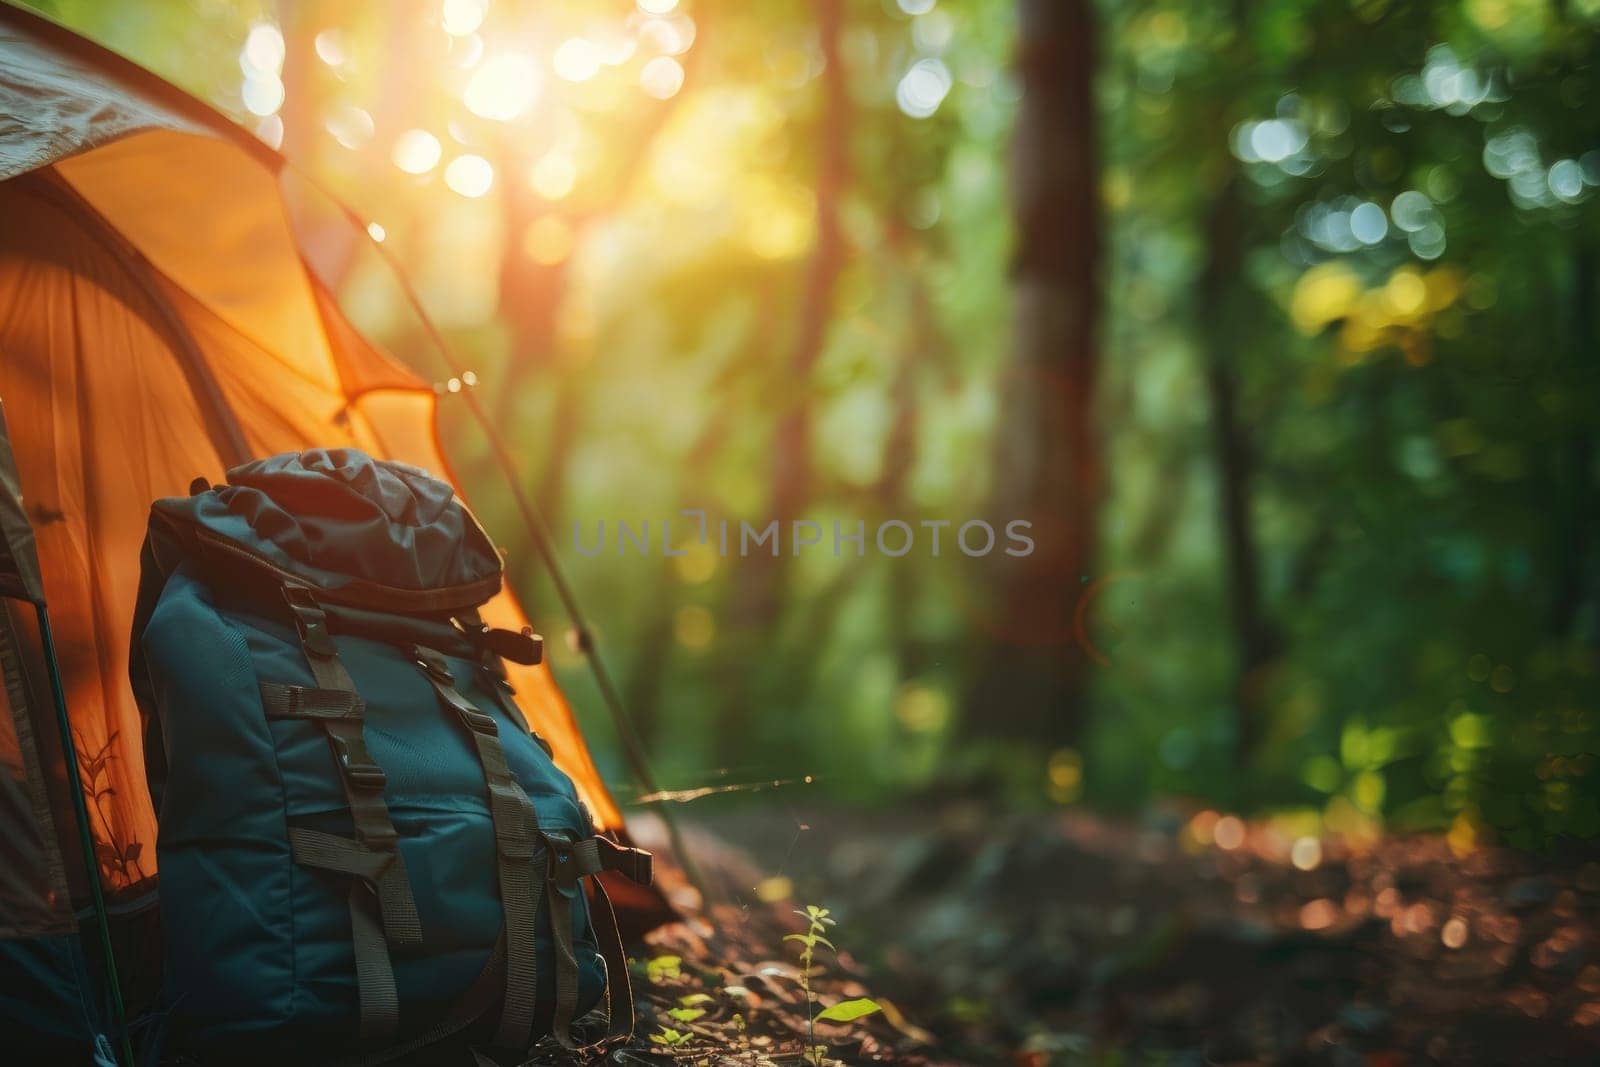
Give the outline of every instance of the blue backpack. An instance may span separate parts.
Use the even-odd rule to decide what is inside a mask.
[[[614,917],[596,875],[609,870],[648,884],[651,856],[598,835],[575,789],[519,712],[500,660],[538,662],[538,638],[484,626],[476,609],[501,588],[501,561],[490,540],[447,485],[417,469],[347,450],[315,450],[248,463],[229,472],[228,484],[155,503],[144,548],[130,671],[146,724],[148,778],[157,813],[164,978],[172,1039],[199,1055],[275,1059],[308,1051],[374,1063],[404,1057],[441,1042],[524,1053],[546,1034],[572,1047],[575,1022],[605,1001],[614,1035],[632,1029],[632,1000]]]

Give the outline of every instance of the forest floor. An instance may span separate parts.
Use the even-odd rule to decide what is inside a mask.
[[[1500,848],[1457,856],[1442,837],[1394,837],[1354,854],[1333,843],[1280,840],[1268,824],[1217,823],[1214,814],[1121,822],[1075,813],[994,818],[959,804],[935,812],[867,813],[781,809],[689,820],[687,838],[713,902],[648,935],[635,978],[641,1013],[636,1040],[609,1063],[798,1064],[819,1044],[828,1063],[1056,1065],[1086,1063],[1243,1064],[1600,1063],[1600,854],[1592,850],[1533,857]],[[815,1012],[846,998],[873,997],[883,1010],[847,1024],[816,1023],[811,1042],[796,943],[783,938],[806,927],[794,911],[808,903],[830,908],[837,954],[818,948]],[[638,833],[652,848],[665,849],[658,825],[645,820]],[[679,900],[692,905],[696,895],[678,885]]]

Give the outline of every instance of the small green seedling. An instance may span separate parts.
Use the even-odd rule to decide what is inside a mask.
[[[823,1067],[829,1046],[816,1043],[814,1026],[816,1021],[835,1022],[849,1022],[882,1010],[876,1002],[868,998],[859,998],[839,1003],[818,1014],[813,1011],[817,995],[812,991],[810,982],[816,946],[820,944],[837,954],[837,949],[825,935],[826,929],[837,924],[831,917],[829,909],[808,904],[804,910],[796,909],[795,913],[808,921],[807,933],[786,935],[785,940],[800,943],[800,982],[807,1006],[807,1044],[803,1056],[804,1061],[814,1067]]]
[[[679,978],[681,974],[681,957],[672,955],[665,955],[652,958],[646,961],[646,974],[649,981],[653,984],[658,984],[662,982]]]
[[[696,993],[683,996],[678,999],[679,1006],[668,1010],[667,1014],[676,1022],[687,1024],[701,1018],[706,1014],[706,1009],[697,1006],[711,1002],[715,999],[704,993]]]
[[[680,1031],[667,1027],[662,1027],[658,1032],[650,1035],[650,1042],[670,1048],[678,1048],[684,1046],[693,1039],[694,1033],[687,1031]]]

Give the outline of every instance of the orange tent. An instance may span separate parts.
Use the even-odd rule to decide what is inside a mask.
[[[0,370],[0,386],[25,514],[34,534],[104,884],[114,893],[131,894],[155,875],[155,818],[145,789],[139,716],[127,681],[127,654],[141,543],[151,502],[248,459],[313,446],[350,446],[442,473],[447,471],[434,432],[434,389],[361,338],[307,266],[283,191],[286,160],[218,113],[136,66],[37,16],[0,4]],[[622,816],[596,769],[567,702],[546,667],[511,667],[521,704],[605,829],[621,828]],[[0,759],[20,781],[31,758],[0,715]],[[504,592],[483,611],[489,624],[517,629],[526,619],[511,593]],[[0,913],[0,937],[13,924]]]

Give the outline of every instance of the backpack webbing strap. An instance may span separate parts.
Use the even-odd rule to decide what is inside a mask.
[[[327,719],[360,718],[364,713],[365,701],[354,691],[308,687],[271,682],[262,682],[260,688],[264,710],[268,718],[322,720]]]
[[[478,609],[474,607],[458,613],[454,618],[469,640],[479,645],[478,670],[486,676],[488,691],[495,697],[497,705],[510,721],[529,734],[538,743],[548,756],[554,759],[554,752],[552,744],[533,728],[514,699],[515,689],[511,684],[503,661],[493,648],[487,646],[482,636],[492,631],[483,620]]]
[[[593,878],[590,882],[593,892],[591,903],[591,918],[607,973],[606,995],[608,1006],[608,1039],[622,1039],[631,1037],[635,1020],[635,1011],[626,954],[612,903],[601,879]]]
[[[345,1067],[368,1067],[408,1058],[422,1049],[460,1033],[483,1017],[501,998],[506,962],[506,938],[502,927],[487,963],[468,988],[457,1001],[449,1016],[425,1032],[400,1044],[338,1062]]]
[[[552,1023],[552,1034],[563,1047],[569,1048],[573,1046],[570,1030],[576,1011],[578,995],[578,965],[574,946],[572,908],[574,898],[579,890],[575,882],[564,884],[557,881],[549,895],[553,938],[556,949],[555,972],[556,998]],[[553,881],[558,867],[572,862],[569,845],[556,841],[551,841],[550,862]]]
[[[314,718],[323,729],[338,766],[355,834],[339,862],[363,867],[359,870],[330,867],[353,875],[349,899],[360,1008],[360,1034],[365,1041],[389,1041],[399,1023],[399,1008],[390,953],[391,944],[421,944],[421,931],[396,833],[384,799],[387,776],[373,759],[364,741],[360,699],[330,635],[326,616],[309,588],[285,583],[282,591],[295,622],[305,658],[318,688],[299,687],[300,695],[272,696],[273,706],[299,710],[293,717]],[[302,848],[330,864],[334,855],[324,843],[296,847],[297,859]],[[328,691],[349,695],[342,715],[316,714],[330,710],[336,702],[322,695]]]
[[[431,649],[416,647],[415,657],[442,704],[453,712],[472,738],[485,779],[496,844],[500,888],[507,946],[505,994],[499,1027],[494,1042],[499,1047],[524,1048],[530,1040],[535,1013],[537,986],[535,921],[544,885],[533,864],[538,827],[537,816],[530,799],[510,771],[493,717],[481,711],[456,689],[447,659]]]
[[[404,868],[399,862],[399,851],[378,851],[346,838],[304,828],[291,827],[288,833],[295,861],[303,865],[349,875],[362,880],[374,887],[378,897],[383,935],[392,943],[415,945],[421,943],[421,925]]]
[[[631,984],[620,933],[610,899],[600,879],[591,876],[610,871],[647,886],[653,879],[653,856],[647,851],[627,848],[599,835],[575,841],[547,832],[550,854],[552,922],[557,945],[557,1002],[553,1025],[554,1036],[565,1046],[571,1047],[570,1028],[577,998],[577,967],[572,940],[571,906],[580,879],[588,877],[592,893],[591,921],[607,971],[608,1039],[631,1036],[634,1014]],[[562,997],[564,975],[570,995]]]
[[[653,883],[653,855],[647,851],[623,846],[602,836],[597,835],[578,842],[572,847],[576,866],[574,873],[578,876],[593,875],[608,871],[615,872],[637,884],[647,886]]]

